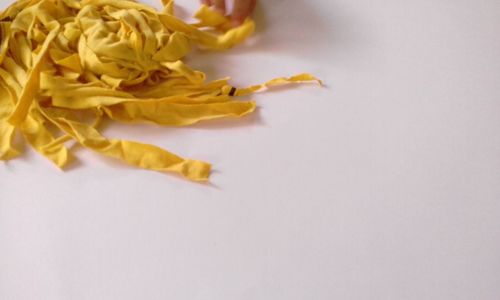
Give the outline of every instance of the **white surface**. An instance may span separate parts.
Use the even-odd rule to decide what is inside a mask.
[[[500,31],[500,2],[496,0],[425,0],[415,1],[327,0],[263,1],[257,17],[261,30],[249,45],[223,53],[206,53],[192,58],[191,64],[208,72],[212,78],[230,75],[237,86],[257,83],[272,77],[310,71],[328,83],[328,89],[306,86],[255,95],[261,108],[258,115],[240,121],[216,122],[185,129],[123,126],[109,128],[107,135],[155,143],[187,157],[208,160],[216,167],[211,186],[195,184],[173,176],[133,169],[82,150],[76,151],[81,163],[63,174],[31,151],[22,158],[0,167],[0,300],[47,299],[395,299],[500,299]],[[183,2],[193,12],[196,1]]]

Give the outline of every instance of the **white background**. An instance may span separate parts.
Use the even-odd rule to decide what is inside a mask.
[[[216,169],[209,185],[194,184],[175,176],[133,169],[76,147],[79,162],[63,173],[30,150],[21,158],[0,166],[0,300],[48,299],[268,299],[272,300],[315,299],[500,299],[500,2],[496,0],[287,0],[264,0],[256,15],[260,32],[248,44],[224,53],[195,53],[189,64],[207,72],[212,79],[230,75],[234,84],[242,87],[275,77],[309,71],[325,81],[327,88],[310,85],[292,87],[254,95],[260,107],[258,114],[241,120],[218,121],[187,128],[159,128],[151,126],[111,126],[105,131],[108,136],[134,139],[159,145],[183,156],[210,161]],[[183,14],[194,12],[196,0],[182,1]]]

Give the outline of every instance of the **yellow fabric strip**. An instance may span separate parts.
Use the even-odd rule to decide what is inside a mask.
[[[224,103],[199,104],[195,105],[185,104],[156,102],[140,103],[135,102],[131,103],[125,103],[102,108],[106,115],[112,119],[123,122],[149,122],[161,125],[178,126],[185,126],[194,124],[203,121],[226,117],[231,117],[235,118],[247,115],[255,110],[255,103],[251,101],[249,102],[240,102],[233,101]]]
[[[255,24],[249,19],[234,29],[229,18],[218,14],[204,5],[194,16],[199,20],[194,24],[189,24],[174,16],[174,0],[162,0],[165,8],[160,12],[144,4],[126,0],[19,0],[0,14],[0,160],[12,159],[20,153],[12,144],[18,131],[27,143],[59,167],[64,167],[72,156],[65,143],[73,141],[101,154],[118,159],[137,167],[159,171],[176,172],[191,180],[202,181],[209,179],[210,164],[195,160],[186,159],[154,146],[131,141],[104,138],[98,131],[102,118],[129,123],[142,122],[165,126],[188,126],[199,122],[222,118],[239,118],[254,112],[256,105],[254,101],[238,101],[233,97],[246,95],[277,85],[300,82],[321,82],[308,73],[285,78],[278,78],[260,85],[238,88],[231,86],[228,78],[207,82],[205,74],[188,66],[184,60],[193,47],[216,50],[226,49],[241,43],[254,32]]]
[[[13,103],[11,102],[12,94],[8,87],[2,79],[0,79],[0,160],[9,160],[19,155],[19,151],[13,147],[13,141],[15,134],[16,128],[7,122],[6,119],[10,114],[13,109]]]
[[[321,85],[322,85],[322,81],[309,74],[305,73],[286,78],[282,78],[284,77],[274,79],[267,82],[263,84],[251,86],[250,87],[237,89],[234,96],[242,96],[251,94],[263,89],[268,88],[275,86],[283,85],[291,83],[296,83],[314,81]],[[223,91],[227,94],[230,90],[231,87],[225,86]]]
[[[210,164],[201,161],[185,159],[153,145],[146,144],[130,141],[113,139],[109,140],[102,136],[93,127],[86,124],[68,120],[64,118],[56,118],[51,120],[65,132],[76,140],[82,145],[97,152],[110,157],[122,160],[131,165],[146,169],[165,172],[166,171],[179,173],[189,179],[197,181],[204,181],[208,179],[211,167]]]
[[[0,119],[0,160],[10,160],[16,157],[20,154],[18,150],[13,147],[12,145],[15,133],[15,127]]]
[[[12,125],[17,126],[21,124],[24,120],[27,114],[32,102],[36,96],[36,94],[39,90],[40,74],[45,55],[48,49],[51,42],[56,36],[58,32],[60,27],[59,23],[55,22],[51,23],[53,28],[49,34],[40,51],[37,56],[36,60],[32,69],[28,75],[27,80],[24,84],[23,90],[16,107],[14,111],[11,115],[8,120]]]
[[[8,50],[8,47],[10,39],[10,23],[2,22],[0,22],[0,41],[1,39],[0,46],[0,64],[2,64],[4,60]]]
[[[24,121],[20,128],[24,136],[29,143],[35,150],[43,155],[53,162],[57,166],[61,168],[67,164],[69,156],[68,149],[63,145],[68,139],[67,135],[60,138],[55,138],[45,125],[46,120],[40,113],[38,109],[32,109]]]

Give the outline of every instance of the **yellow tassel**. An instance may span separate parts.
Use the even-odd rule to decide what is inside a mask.
[[[236,101],[232,97],[250,94],[267,87],[293,82],[320,81],[307,73],[287,78],[278,78],[261,85],[237,89],[228,84],[227,79],[205,83],[205,74],[191,68],[182,62],[192,46],[215,50],[227,49],[242,42],[254,32],[254,22],[248,18],[241,26],[233,28],[229,19],[203,5],[195,15],[199,22],[189,25],[173,15],[173,0],[162,0],[165,9],[159,11],[140,3],[124,0],[19,0],[0,14],[0,160],[9,160],[20,154],[13,144],[14,137],[18,131],[32,147],[61,168],[68,163],[70,154],[64,143],[73,140],[92,150],[141,168],[179,173],[191,180],[203,181],[209,178],[210,164],[195,160],[185,159],[155,146],[129,141],[104,138],[96,129],[102,117],[121,122],[144,122],[167,126],[186,126],[202,121],[220,118],[239,118],[256,110],[254,101]],[[91,123],[82,121],[81,114],[92,115]]]

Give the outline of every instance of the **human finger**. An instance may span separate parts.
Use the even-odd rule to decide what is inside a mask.
[[[232,15],[232,19],[234,24],[236,25],[240,25],[250,14],[250,10],[252,2],[252,0],[235,0]]]
[[[226,5],[225,0],[215,0],[214,6],[216,11],[222,14],[225,14],[226,12]]]

